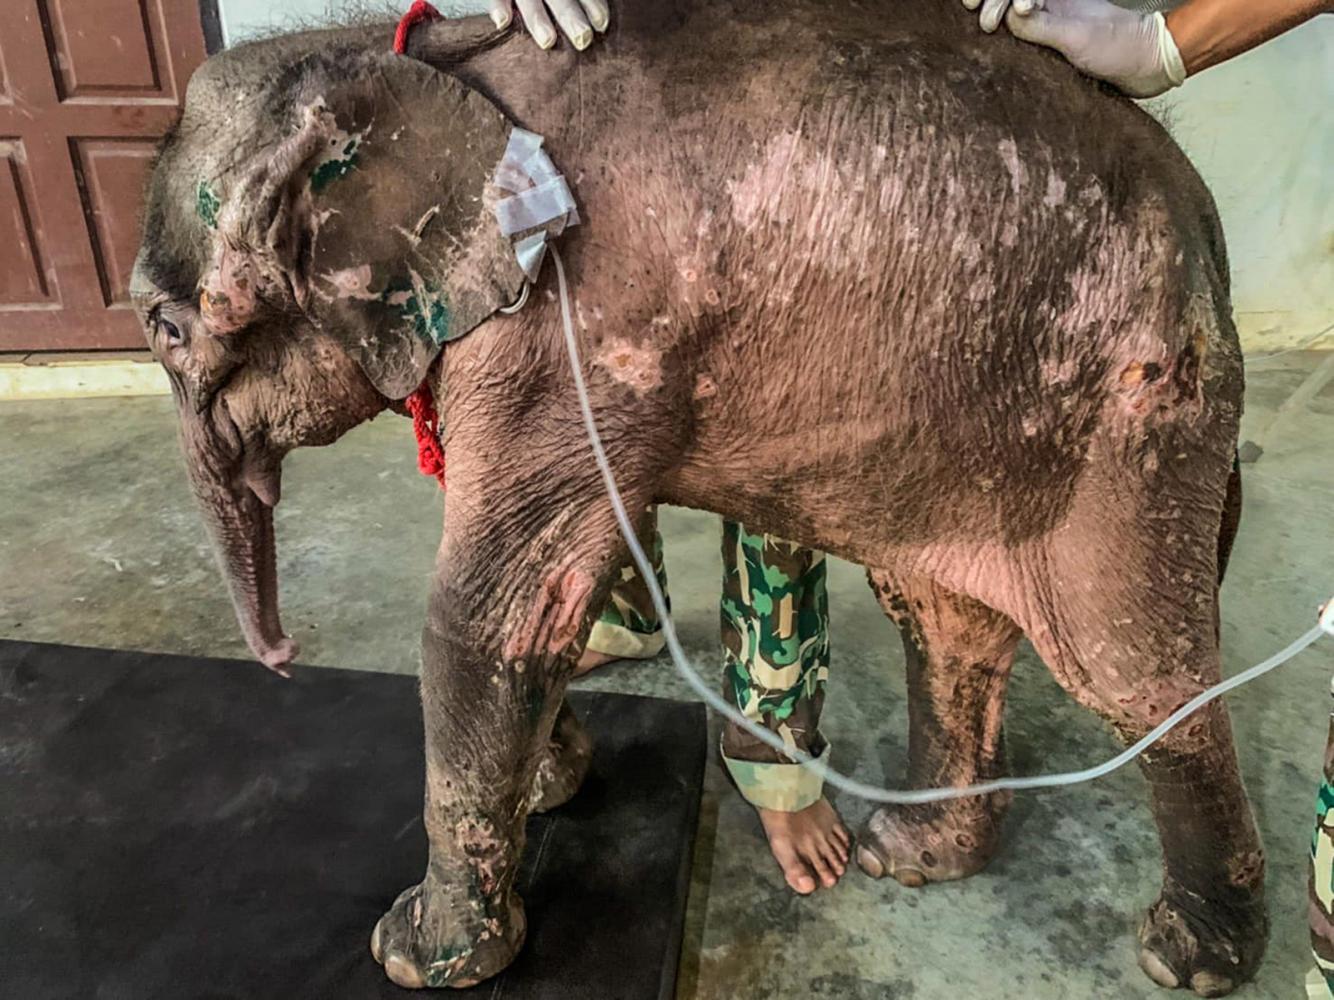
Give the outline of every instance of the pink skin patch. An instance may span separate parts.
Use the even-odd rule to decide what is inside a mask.
[[[1008,138],[998,143],[998,152],[1009,176],[1012,193],[1019,194],[1027,182],[1028,177],[1026,167],[1020,159],[1017,146],[1013,139]]]
[[[490,820],[483,818],[463,818],[456,823],[455,834],[458,843],[477,875],[479,888],[484,895],[491,896],[499,886],[505,865],[505,843],[498,835]]]
[[[289,638],[284,637],[275,644],[269,645],[265,644],[258,649],[253,650],[262,664],[271,671],[287,679],[291,678],[291,672],[287,668],[296,658],[299,654],[300,648],[296,641]]]
[[[214,266],[203,284],[200,297],[200,311],[205,325],[210,332],[223,336],[235,333],[245,327],[253,317],[257,300],[253,267],[248,255],[224,247],[220,249]]]
[[[502,651],[507,661],[520,661],[539,649],[551,654],[558,654],[570,646],[576,639],[595,585],[591,575],[581,570],[574,569],[548,574],[538,592],[536,600],[520,628],[509,638]]]
[[[1063,205],[1066,200],[1067,183],[1053,172],[1049,172],[1048,177],[1047,190],[1042,201],[1046,207],[1053,208]]]
[[[341,299],[351,299],[367,301],[374,301],[379,297],[369,289],[372,281],[372,269],[368,264],[357,267],[328,272],[322,276],[324,281],[332,287],[334,297]]]
[[[638,347],[625,338],[615,338],[607,343],[594,359],[594,363],[604,367],[614,379],[630,386],[640,395],[660,386],[662,382],[661,355],[659,351],[648,347]]]

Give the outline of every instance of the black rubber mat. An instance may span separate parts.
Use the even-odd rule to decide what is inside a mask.
[[[9,1000],[195,998],[403,998],[414,994],[390,985],[368,952],[368,934],[385,908],[424,872],[422,723],[414,678],[308,667],[286,682],[248,663],[0,641],[0,996]],[[575,800],[550,815],[531,818],[520,886],[530,922],[526,947],[506,973],[467,992],[507,1000],[656,1000],[673,996],[706,745],[702,706],[629,696],[575,692],[571,701],[597,742],[592,774]]]

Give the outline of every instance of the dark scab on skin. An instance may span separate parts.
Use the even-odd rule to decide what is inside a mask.
[[[1157,380],[1162,375],[1162,368],[1157,364],[1152,362],[1142,363],[1137,362],[1127,366],[1120,374],[1119,381],[1123,388],[1132,389]]]

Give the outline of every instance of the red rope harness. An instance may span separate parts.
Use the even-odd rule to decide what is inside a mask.
[[[405,405],[411,416],[418,450],[418,468],[422,474],[435,477],[443,490],[445,486],[445,457],[440,438],[439,418],[429,377],[405,399]],[[425,0],[414,0],[413,4],[397,25],[394,43],[394,53],[405,54],[410,30],[420,23],[440,18],[439,12]]]
[[[435,476],[443,489],[445,484],[445,458],[440,439],[439,417],[435,407],[433,395],[428,379],[405,399],[405,404],[412,419],[418,450],[418,469],[424,475]]]
[[[394,43],[394,52],[398,54],[405,54],[409,34],[412,28],[423,22],[441,18],[440,12],[425,0],[415,0],[411,7],[398,23]]]

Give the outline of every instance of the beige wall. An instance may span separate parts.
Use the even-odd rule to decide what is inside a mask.
[[[1334,321],[1334,16],[1325,15],[1251,53],[1193,79],[1173,95],[1149,104],[1154,112],[1165,119],[1214,192],[1227,234],[1234,280],[1234,301],[1245,348],[1254,354],[1294,346]],[[224,29],[231,42],[252,32],[282,26],[289,18],[334,15],[353,0],[220,0]],[[437,7],[477,11],[485,9],[485,0],[466,0]],[[1334,347],[1334,330],[1322,343]]]
[[[412,0],[377,0],[371,5],[362,0],[217,0],[226,43],[233,44],[256,32],[268,32],[297,20],[336,18],[342,12],[357,12],[368,8],[406,11]],[[487,10],[487,0],[431,0],[442,13],[476,13]]]
[[[1234,305],[1245,348],[1252,353],[1292,347],[1334,323],[1334,16],[1324,15],[1252,52],[1191,79],[1174,94],[1149,103],[1150,110],[1164,120],[1213,190],[1226,232],[1233,275]],[[1334,330],[1322,338],[1322,346],[1334,346]]]

